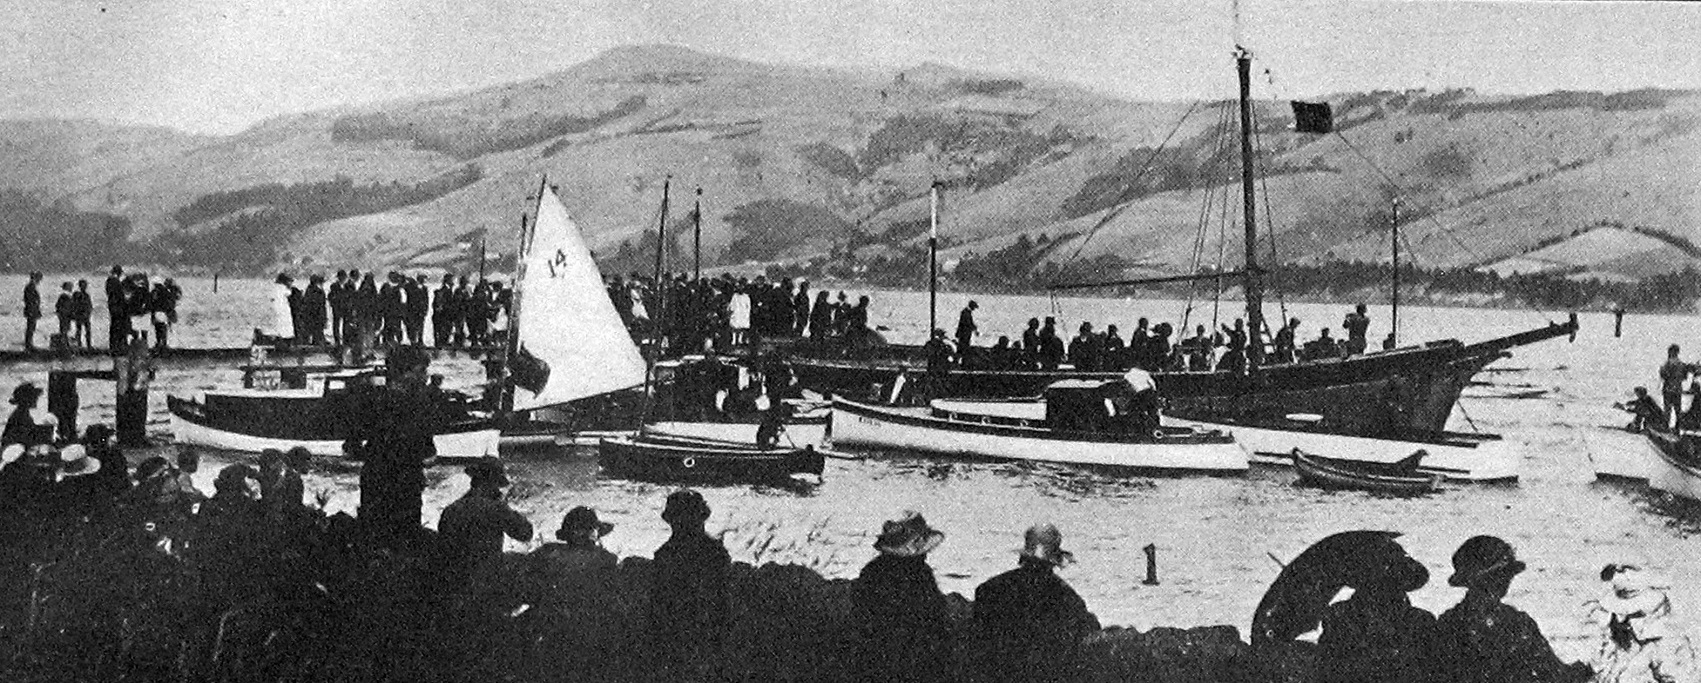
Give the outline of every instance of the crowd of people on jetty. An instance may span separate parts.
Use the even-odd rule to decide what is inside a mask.
[[[380,285],[374,271],[338,270],[328,284],[323,274],[310,274],[303,289],[289,273],[279,273],[275,279],[271,298],[272,322],[268,336],[271,341],[314,346],[431,346],[446,348],[492,345],[512,312],[513,290],[496,279],[444,273],[434,289],[429,275],[389,271]]]
[[[172,277],[151,278],[145,273],[125,273],[121,266],[113,266],[105,283],[104,300],[109,316],[108,349],[127,349],[134,339],[145,337],[148,330],[152,329],[152,344],[155,349],[168,349],[171,330],[178,321],[178,305],[184,293]],[[75,348],[93,348],[92,322],[94,303],[87,279],[80,279],[75,283],[63,281],[53,308],[58,325],[57,332],[49,334],[49,346],[56,343]],[[37,338],[40,321],[44,316],[44,303],[40,289],[44,276],[39,272],[31,272],[28,277],[22,297],[25,326],[23,346],[26,351],[38,351]]]
[[[657,279],[635,274],[609,277],[605,285],[618,313],[635,336],[664,336],[670,352],[680,353],[749,346],[762,339],[789,337],[855,346],[864,343],[873,332],[869,324],[869,296],[859,296],[854,304],[842,289],[832,296],[824,289],[811,294],[809,281],[795,282],[787,278],[771,280],[760,274],[753,279],[725,274],[710,278],[693,278],[681,273]]]

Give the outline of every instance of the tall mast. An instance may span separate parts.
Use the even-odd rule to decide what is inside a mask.
[[[666,320],[666,312],[668,292],[664,269],[667,235],[666,231],[669,212],[669,198],[671,175],[664,177],[663,193],[658,230],[658,243],[655,261],[654,278],[655,291],[657,295],[657,309],[654,313],[656,328],[665,337],[666,331],[662,322]]]
[[[1238,47],[1236,57],[1239,85],[1239,95],[1241,139],[1245,261],[1243,285],[1246,308],[1247,336],[1246,356],[1249,369],[1257,366],[1262,360],[1262,349],[1261,274],[1256,261],[1256,204],[1254,192],[1254,161],[1253,157],[1250,89],[1251,85],[1251,54],[1243,47]]]
[[[703,191],[701,187],[697,187],[695,191],[696,196],[693,211],[694,233],[693,237],[694,261],[694,280],[701,280],[701,231],[702,227],[701,214],[701,204]]]
[[[1397,347],[1398,342],[1400,291],[1400,258],[1399,215],[1400,200],[1396,194],[1392,202],[1391,230],[1392,238],[1392,263],[1393,269],[1391,299],[1392,303],[1391,324],[1391,335]]]
[[[511,368],[511,364],[518,354],[520,339],[521,314],[524,297],[524,288],[527,258],[531,247],[528,232],[527,215],[522,211],[517,249],[518,253],[512,299],[510,305],[508,335],[504,358],[505,364]],[[502,418],[512,413],[514,400],[514,388],[511,380],[504,376],[500,388],[498,412]],[[534,206],[534,216],[541,206],[544,198],[544,192],[548,190],[547,175],[541,179]]]
[[[937,318],[937,257],[940,190],[941,185],[938,180],[934,180],[930,188],[930,228],[928,245],[929,251],[929,320],[928,339],[932,339],[933,330],[938,329]]]

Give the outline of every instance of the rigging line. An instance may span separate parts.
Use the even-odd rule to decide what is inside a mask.
[[[1427,212],[1421,217],[1433,225],[1463,251],[1471,256],[1475,262],[1486,264],[1490,261],[1470,247],[1450,229],[1434,218],[1433,214]],[[1373,160],[1352,144],[1350,140],[1336,130],[1334,135],[1379,174],[1401,195],[1406,195],[1407,191]],[[1551,319],[1551,312],[1524,300],[1520,296],[1519,301],[1531,311]]]
[[[1202,198],[1199,214],[1196,219],[1196,232],[1189,271],[1198,273],[1202,262],[1215,189],[1208,181],[1206,187],[1201,194]],[[1189,288],[1185,307],[1182,315],[1181,326],[1184,331],[1190,322],[1191,313],[1194,309],[1194,299],[1199,293],[1201,284],[1196,282]],[[1219,110],[1218,122],[1216,127],[1217,137],[1211,148],[1214,156],[1220,151],[1228,118],[1228,108],[1224,107]]]
[[[1267,276],[1266,283],[1266,290],[1274,290],[1281,313],[1282,326],[1286,326],[1289,317],[1285,302],[1285,295],[1279,284],[1280,264],[1277,253],[1275,233],[1276,229],[1267,181],[1269,172],[1261,167],[1257,170],[1266,171],[1258,174],[1264,202],[1267,240],[1269,244],[1270,262],[1265,271]],[[1255,149],[1262,149],[1260,128],[1257,124],[1257,109],[1252,110],[1253,124],[1253,133]],[[1265,335],[1274,339],[1268,324],[1261,326]],[[1270,71],[1266,68],[1266,77]],[[1255,161],[1259,158],[1254,154]]]
[[[1197,101],[1192,104],[1158,146],[1149,154],[1140,171],[1130,183],[1130,186],[1144,178],[1151,169],[1153,162],[1179,131],[1184,123],[1197,111],[1201,103]],[[1131,200],[1119,204],[1098,221],[1077,244],[1068,261],[1074,263],[1086,245],[1095,235],[1135,202]]]

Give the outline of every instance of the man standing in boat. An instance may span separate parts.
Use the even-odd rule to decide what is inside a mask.
[[[1361,303],[1356,306],[1355,311],[1347,315],[1343,321],[1343,328],[1348,332],[1347,347],[1347,354],[1352,355],[1361,354],[1365,352],[1368,346],[1367,333],[1370,322],[1365,304]]]
[[[1291,363],[1297,361],[1296,344],[1297,329],[1300,323],[1299,318],[1293,318],[1276,333],[1274,340],[1274,357],[1270,360],[1275,363]]]
[[[1659,372],[1664,410],[1666,417],[1666,427],[1670,427],[1677,415],[1681,413],[1683,386],[1685,380],[1693,370],[1693,366],[1684,362],[1679,359],[1680,349],[1679,345],[1673,344],[1668,347],[1668,357]]]
[[[973,337],[978,330],[973,315],[978,308],[978,301],[971,300],[961,312],[956,330],[957,353],[960,362],[967,362]]]

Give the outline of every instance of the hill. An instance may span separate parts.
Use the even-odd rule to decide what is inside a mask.
[[[477,257],[471,243],[486,233],[493,254],[513,253],[518,214],[541,176],[556,184],[608,268],[640,268],[639,247],[657,223],[662,183],[672,176],[674,221],[683,228],[696,186],[702,189],[706,265],[855,259],[869,267],[900,261],[925,241],[928,187],[935,176],[947,180],[944,238],[948,261],[975,263],[1026,238],[1049,241],[1000,267],[1097,277],[1189,271],[1200,254],[1239,253],[1231,103],[1144,103],[1119,100],[1066,84],[926,65],[888,74],[758,63],[665,46],[621,47],[559,73],[476,91],[276,118],[236,135],[215,138],[77,122],[0,122],[0,145],[20,162],[0,173],[0,190],[20,189],[48,205],[127,220],[123,243],[159,262],[185,267],[256,270],[278,267],[465,266]],[[1397,196],[1408,254],[1430,268],[1495,268],[1564,251],[1568,276],[1627,279],[1667,274],[1695,265],[1695,253],[1668,245],[1700,241],[1701,192],[1691,180],[1701,151],[1701,95],[1657,90],[1508,97],[1455,90],[1359,93],[1331,97],[1341,136],[1296,135],[1285,107],[1264,101],[1258,108],[1260,167],[1278,260],[1302,264],[1385,260],[1391,200]],[[1646,250],[1589,249],[1600,225],[1671,238]],[[1224,66],[1225,95],[1232,93],[1232,71]]]

